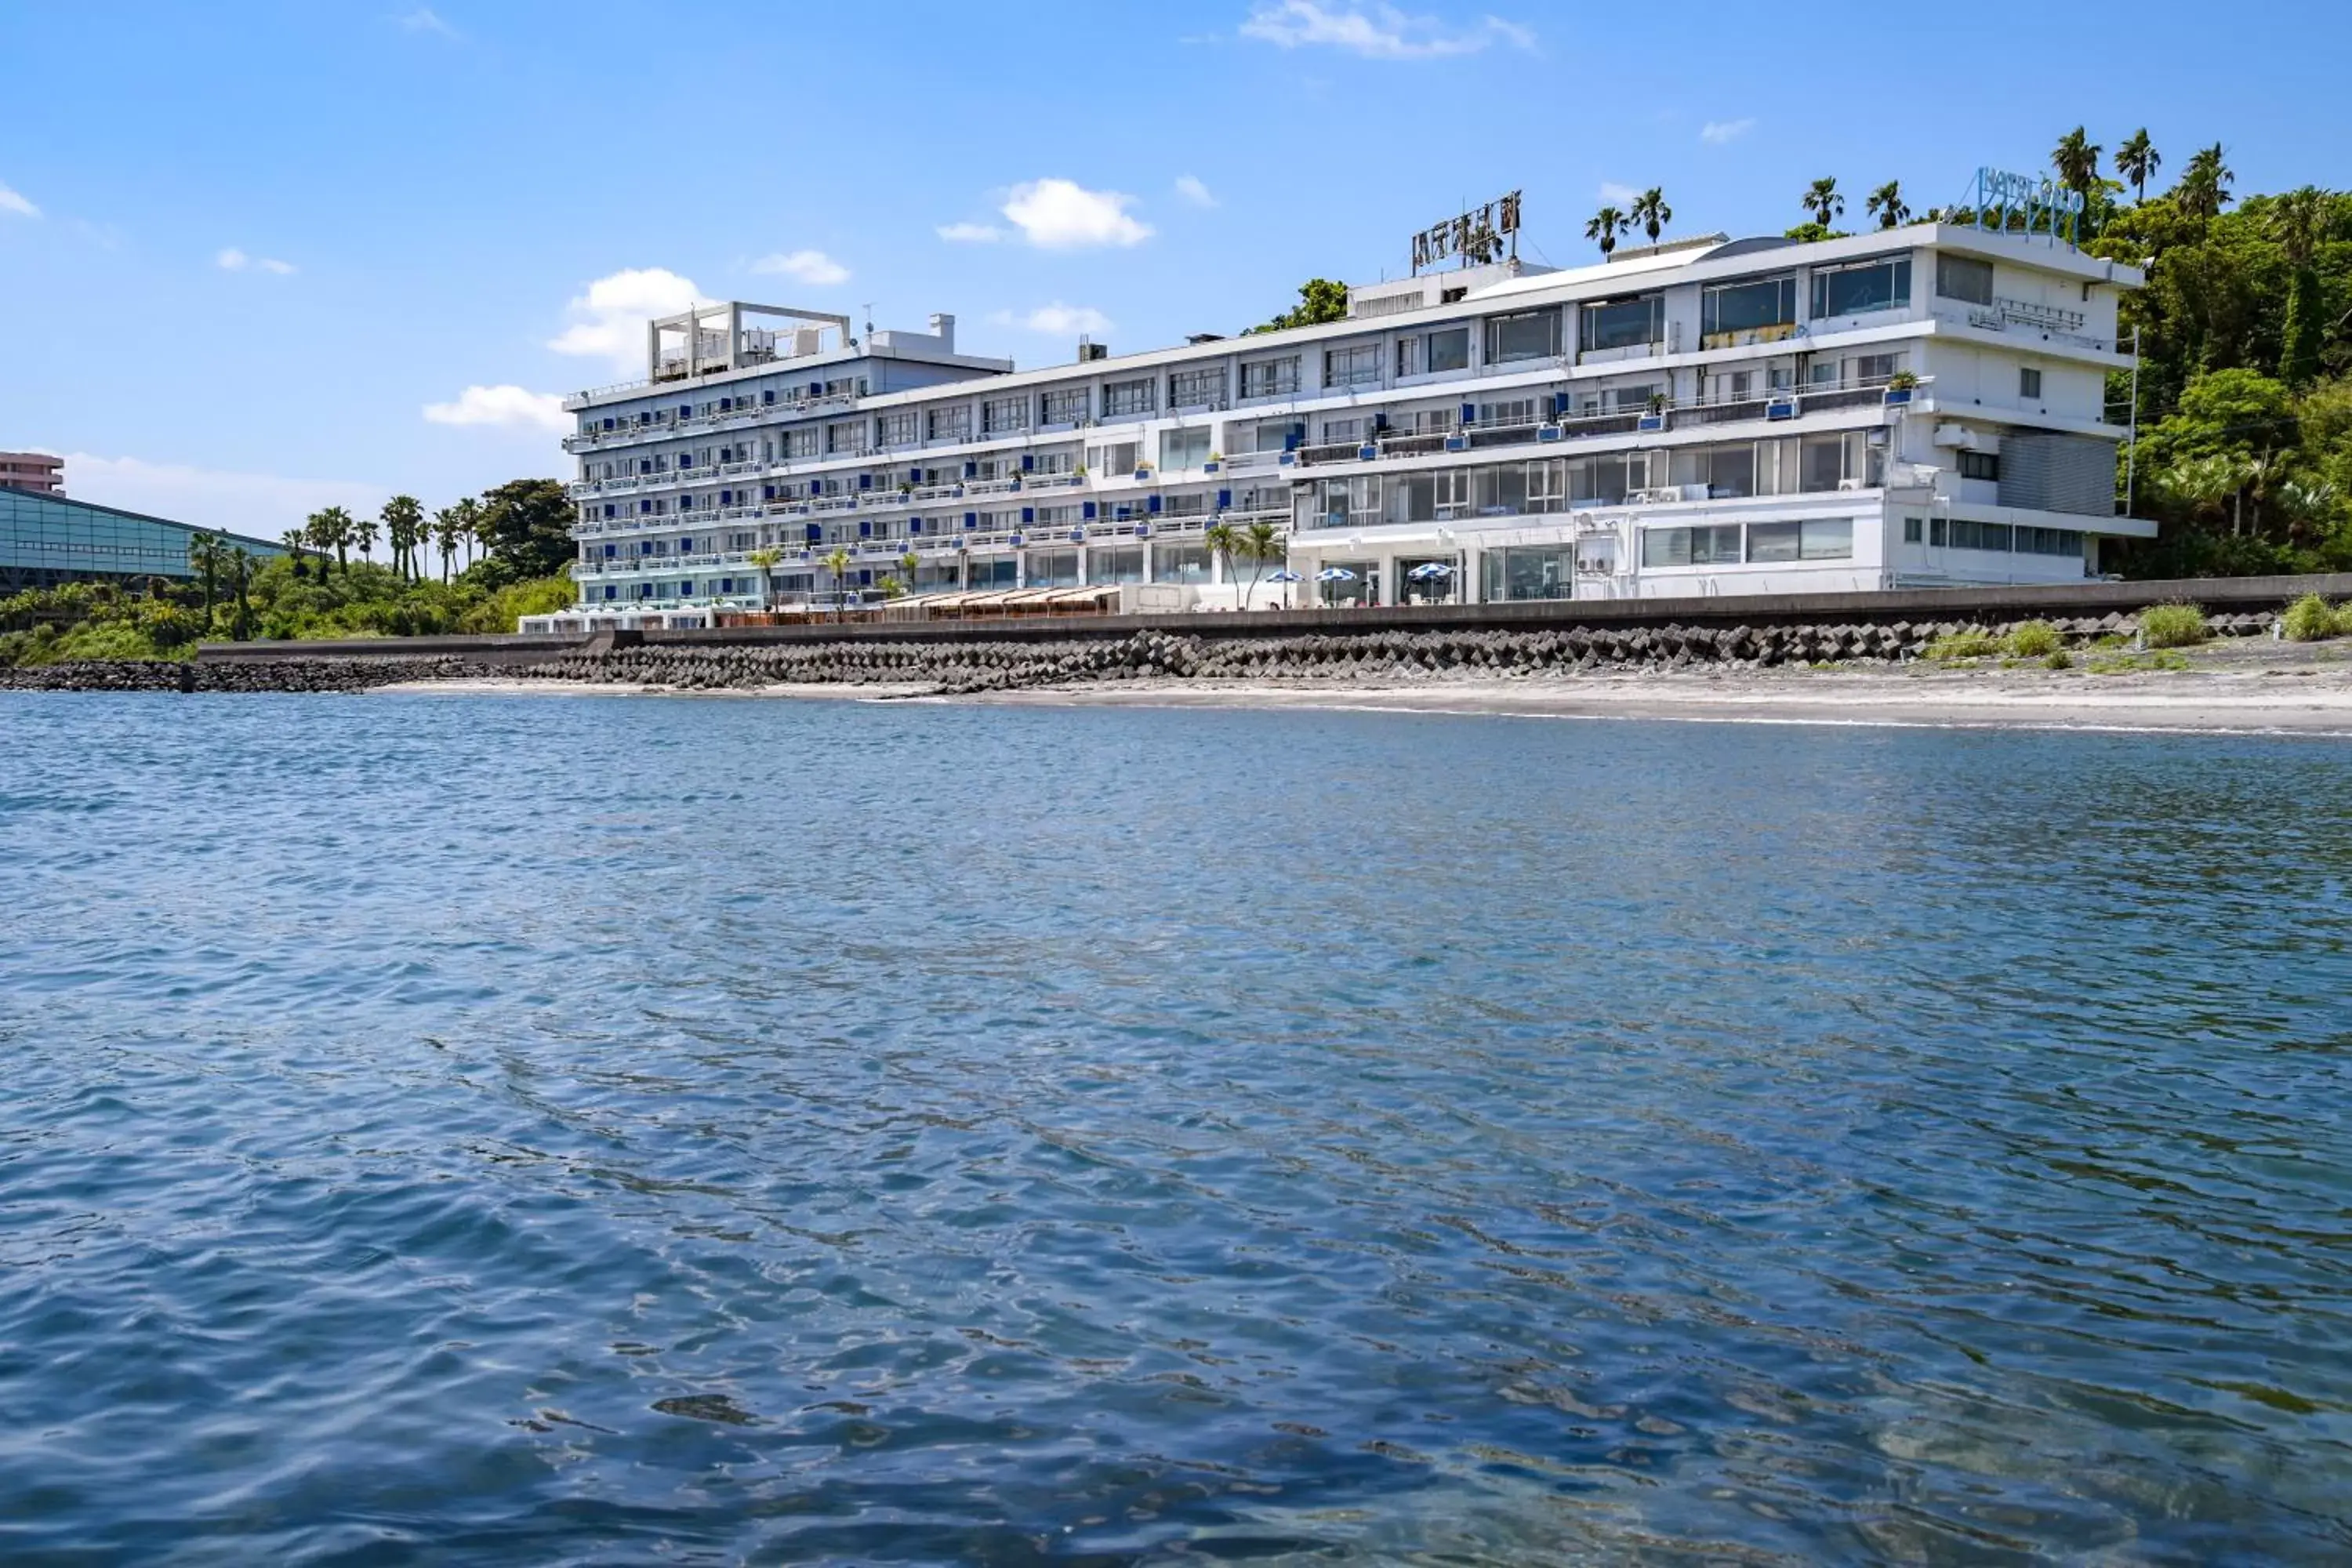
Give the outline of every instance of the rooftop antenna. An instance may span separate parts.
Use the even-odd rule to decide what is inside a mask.
[[[870,340],[875,329],[871,317],[874,302],[868,301],[863,303],[863,310],[866,315],[865,331],[866,337]]]

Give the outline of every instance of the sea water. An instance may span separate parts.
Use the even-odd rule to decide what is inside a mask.
[[[834,702],[425,696],[207,698],[0,695],[0,1562],[241,1563],[1444,1561],[2315,1560],[2352,1551],[2352,747],[2321,741]]]

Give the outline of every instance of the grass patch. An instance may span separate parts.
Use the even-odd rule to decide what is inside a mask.
[[[2053,670],[2064,670],[2073,668],[2073,658],[2063,649],[2055,649],[2047,654],[2042,659],[2043,668]]]
[[[2352,601],[2332,607],[2316,594],[2305,595],[2290,605],[2283,616],[2284,636],[2289,640],[2303,642],[2318,641],[2352,634]]]
[[[1925,657],[1932,661],[1946,662],[1994,657],[2005,652],[2002,638],[1980,628],[1971,628],[1965,631],[1937,638],[1925,649]]]
[[[2193,667],[2185,654],[2168,649],[2151,652],[2144,655],[2116,654],[2095,655],[2087,663],[2087,670],[2094,675],[2112,675],[2143,671],[2186,671]]]
[[[2022,658],[2044,658],[2061,649],[2064,644],[2063,636],[2055,626],[2046,621],[2036,620],[2022,624],[2011,629],[2005,640],[2009,652]]]
[[[2189,603],[2168,603],[2148,607],[2139,617],[2139,627],[2143,640],[2152,649],[2168,649],[2200,645],[2211,636],[2200,607]]]

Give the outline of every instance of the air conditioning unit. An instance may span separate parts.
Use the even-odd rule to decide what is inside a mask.
[[[1858,492],[1867,488],[1864,480],[1855,479],[1843,479],[1838,482],[1837,489],[1840,492]]]

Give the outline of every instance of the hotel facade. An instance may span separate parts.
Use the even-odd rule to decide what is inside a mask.
[[[933,316],[929,332],[866,331],[837,315],[733,302],[647,323],[648,379],[574,397],[579,606],[525,629],[709,625],[717,612],[790,607],[897,585],[945,608],[950,595],[1115,589],[1128,610],[1685,596],[2071,582],[2099,574],[2111,541],[2154,536],[2155,524],[2116,515],[2116,457],[2124,428],[2106,420],[2105,376],[2132,363],[2115,341],[2118,299],[2141,275],[2042,236],[1927,223],[1821,242],[1698,239],[1569,270],[1504,261],[1350,289],[1345,321],[1118,356],[1082,342],[1076,363],[1033,370],[958,351],[952,317]],[[1286,552],[1273,563],[1222,559],[1203,537],[1218,523],[1271,528]],[[1255,584],[1280,564],[1298,581]]]

